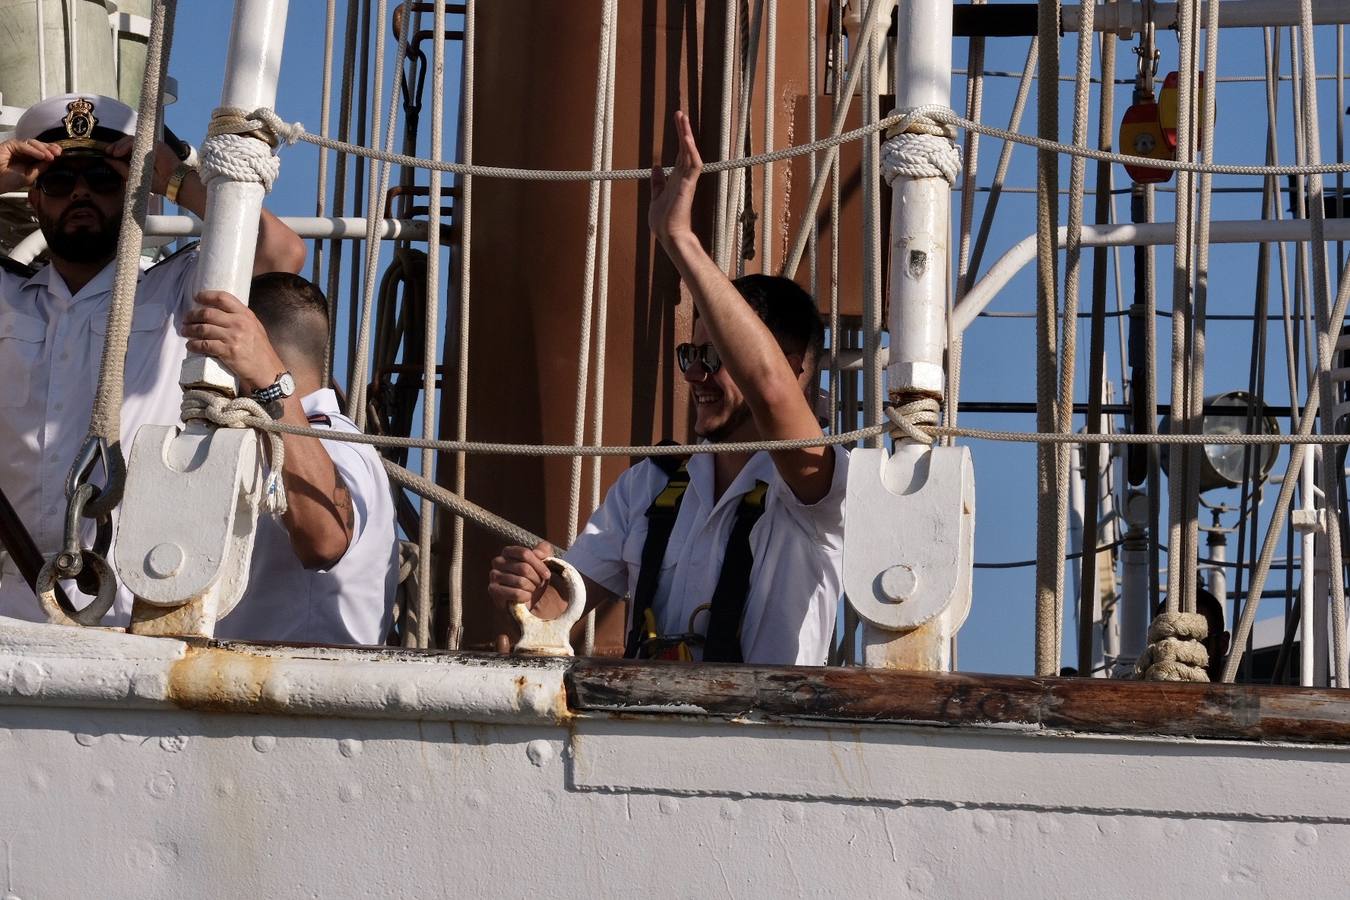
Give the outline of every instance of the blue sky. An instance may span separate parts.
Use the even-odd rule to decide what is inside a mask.
[[[976,557],[982,561],[1022,560],[1034,557],[1035,453],[1031,446],[973,442],[978,498]],[[960,639],[960,666],[967,671],[1030,672],[1032,664],[1033,614],[1032,569],[977,571],[973,611]],[[167,112],[168,123],[184,138],[198,141],[219,98],[231,4],[180,4],[171,71],[179,83],[179,102]],[[962,400],[1033,400],[1034,319],[979,319],[966,333]],[[325,3],[314,0],[292,0],[277,111],[318,131]],[[1219,87],[1216,156],[1220,162],[1260,162],[1265,149],[1264,86],[1259,83],[1225,83]],[[1256,253],[1251,245],[1229,245],[1212,249],[1210,313],[1249,313],[1252,308]],[[1212,322],[1205,380],[1212,392],[1246,387],[1250,336],[1249,322]],[[267,204],[278,214],[314,215],[317,149],[303,143],[283,150],[282,178]],[[984,260],[986,266],[1031,231],[1035,200],[1032,194],[1005,194]],[[1221,34],[1220,75],[1260,75],[1263,70],[1260,30],[1234,30]],[[1279,323],[1270,324],[1267,399],[1276,405],[1289,403]],[[986,69],[1020,72],[1028,49],[1025,38],[1000,38],[987,42]],[[1015,78],[989,78],[985,85],[984,119],[1004,127],[1017,85]],[[990,309],[1008,312],[1033,310],[1035,274],[1030,267],[1010,283]],[[1215,218],[1259,218],[1261,201],[1257,194],[1218,194],[1214,202]],[[1334,159],[1337,112],[1332,82],[1320,84],[1323,158]],[[963,424],[1017,430],[1034,429],[1032,415],[971,415],[962,416]],[[1017,148],[1008,185],[1033,186],[1033,150]],[[1280,151],[1285,162],[1293,160],[1288,83],[1282,83]],[[1170,246],[1158,249],[1158,305],[1170,309]],[[1170,323],[1159,322],[1159,397],[1165,403],[1169,395],[1166,359]],[[1177,67],[1177,42],[1173,33],[1159,34],[1160,76]],[[1317,49],[1320,71],[1334,71],[1335,51],[1331,30],[1322,28]],[[989,140],[982,141],[980,185],[988,185],[1001,145]],[[1085,399],[1087,323],[1079,332],[1078,399]],[[1061,135],[1070,134],[1072,84],[1061,83]],[[1120,372],[1116,319],[1108,326],[1108,372]],[[1072,75],[1077,41],[1071,35],[1062,43],[1062,72]],[[1133,75],[1134,57],[1123,42],[1118,53],[1117,77]],[[1124,305],[1131,301],[1130,250],[1122,250]],[[456,147],[454,105],[447,109],[446,148]],[[1171,195],[1159,194],[1158,219],[1171,220]],[[1129,87],[1116,90],[1116,120],[1129,103]],[[1253,179],[1220,178],[1216,187],[1253,186]],[[965,66],[966,41],[955,42],[955,65]],[[1082,307],[1089,305],[1090,268],[1084,268]],[[954,104],[965,95],[963,78],[953,77]],[[1034,128],[1034,95],[1021,131]],[[1128,217],[1128,196],[1118,197],[1117,214]],[[1118,189],[1129,184],[1119,166],[1113,171]],[[1272,308],[1278,312],[1279,287],[1272,283]],[[459,61],[452,53],[446,72],[458,73]],[[1068,185],[1068,161],[1061,161],[1061,183]],[[1287,42],[1281,52],[1283,71],[1289,71]],[[636,161],[615,159],[615,167],[633,166]],[[988,196],[982,193],[975,207],[978,216]],[[1114,310],[1117,297],[1112,289],[1107,304]],[[1089,165],[1087,183],[1094,184],[1094,166]],[[339,2],[339,39],[344,4]]]

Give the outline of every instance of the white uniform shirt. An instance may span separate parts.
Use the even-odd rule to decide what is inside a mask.
[[[714,459],[708,454],[693,455],[686,468],[690,478],[668,544],[652,606],[661,634],[672,635],[690,631],[690,618],[698,606],[712,601],[739,501],[759,480],[769,485],[764,512],[749,533],[753,560],[741,631],[742,654],[746,663],[824,665],[833,636],[837,604],[842,593],[841,578],[844,500],[847,481],[847,452],[835,447],[835,471],[828,495],[812,506],[801,503],[779,475],[767,451],[755,454],[720,498],[714,501]],[[634,596],[647,532],[646,511],[670,478],[651,461],[644,461],[621,475],[564,558],[581,572],[618,596]],[[708,616],[700,613],[692,630],[706,634]]]
[[[65,481],[86,436],[98,379],[116,263],[110,263],[73,297],[64,281],[50,264],[29,279],[0,270],[0,449],[0,485],[42,553],[51,554],[61,550],[66,509]],[[141,273],[126,363],[121,429],[123,455],[129,457],[133,437],[141,424],[177,424],[181,397],[178,376],[187,349],[179,331],[192,302],[191,289],[197,254],[189,251]],[[45,620],[32,593],[8,556],[0,569],[0,615],[35,621]],[[129,620],[131,596],[124,588],[104,624],[124,624]],[[90,599],[76,592],[73,582],[62,582],[75,605],[83,607]],[[84,520],[84,547],[93,546],[94,523]],[[96,467],[93,481],[102,484],[102,468]]]
[[[296,555],[284,526],[267,513],[260,517],[251,564],[248,588],[237,606],[217,624],[216,637],[230,639],[381,645],[389,632],[398,571],[398,557],[393,496],[380,457],[372,446],[338,441],[321,442],[351,494],[354,519],[351,543],[342,558],[328,570],[306,570]],[[340,412],[334,391],[324,389],[303,397],[302,404],[314,427],[357,433],[361,430]],[[328,425],[314,418],[328,416]]]

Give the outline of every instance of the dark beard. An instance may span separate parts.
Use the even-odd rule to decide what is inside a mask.
[[[748,404],[741,403],[722,425],[705,434],[699,435],[712,443],[724,442],[746,422],[752,417]]]
[[[109,260],[116,251],[122,216],[120,211],[114,216],[103,220],[99,229],[70,233],[64,230],[64,219],[77,209],[85,208],[93,210],[102,219],[101,213],[91,204],[69,207],[56,222],[40,221],[40,227],[47,241],[50,254],[68,262],[85,264]]]

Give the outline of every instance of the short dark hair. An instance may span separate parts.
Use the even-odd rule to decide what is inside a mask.
[[[266,330],[269,338],[280,353],[282,344],[295,351],[318,372],[322,370],[327,351],[329,327],[328,304],[324,294],[313,284],[301,276],[285,272],[271,272],[256,276],[251,283],[249,306]]]
[[[824,326],[815,300],[795,282],[785,277],[760,274],[753,274],[734,279],[733,284],[760,318],[788,352],[800,352],[803,356],[803,367],[814,380],[823,350],[824,338]]]

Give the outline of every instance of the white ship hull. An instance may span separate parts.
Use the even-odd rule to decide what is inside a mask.
[[[1000,709],[997,688],[960,714],[985,724],[955,727],[926,723],[866,723],[845,706],[832,713],[849,722],[652,706],[620,713],[581,709],[610,688],[640,703],[640,690],[602,684],[604,664],[578,680],[569,663],[297,649],[188,649],[182,642],[83,632],[6,622],[0,647],[0,802],[6,812],[0,834],[8,897],[191,897],[522,896],[549,893],[583,896],[1211,896],[1293,890],[1308,896],[1336,896],[1350,873],[1350,819],[1343,792],[1345,745],[1070,733],[1016,720],[1016,697]],[[1304,723],[1258,690],[1186,684],[1179,689],[1256,697],[1256,705],[1211,711],[1240,735],[1256,727],[1334,737],[1344,711],[1310,708]],[[819,716],[821,700],[797,694]]]

